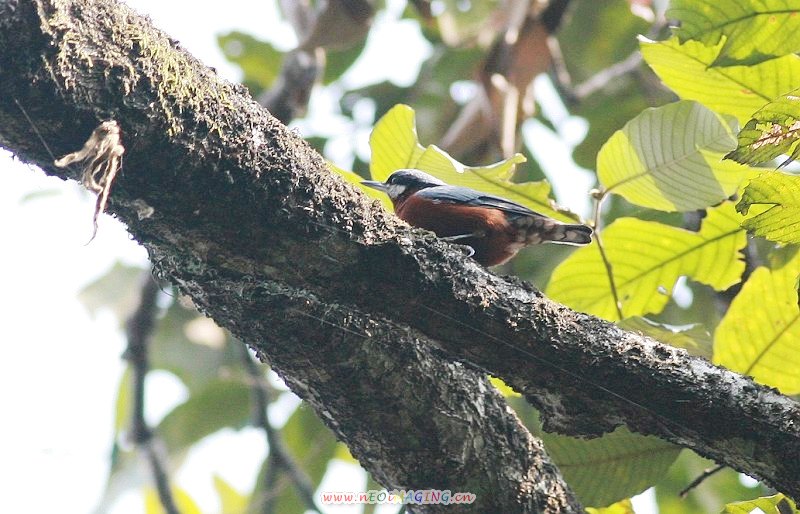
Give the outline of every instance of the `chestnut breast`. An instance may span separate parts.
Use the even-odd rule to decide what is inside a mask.
[[[459,239],[456,243],[472,247],[475,252],[472,258],[486,266],[492,266],[505,262],[515,255],[525,244],[520,244],[514,228],[509,222],[504,212],[498,209],[486,207],[465,205],[449,202],[436,202],[412,193],[398,199],[395,204],[395,213],[402,219],[412,225],[432,231],[440,237],[447,237],[473,234],[473,237]]]

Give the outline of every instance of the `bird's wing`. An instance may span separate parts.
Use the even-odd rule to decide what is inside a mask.
[[[441,203],[450,203],[480,207],[486,207],[500,210],[507,214],[519,216],[544,216],[524,206],[509,200],[477,191],[469,188],[456,186],[439,186],[422,189],[414,195],[430,200]]]

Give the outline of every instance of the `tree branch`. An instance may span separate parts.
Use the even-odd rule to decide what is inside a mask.
[[[148,250],[157,269],[175,283],[220,324],[254,345],[299,395],[309,400],[378,480],[387,486],[443,487],[458,490],[481,487],[477,511],[573,512],[577,507],[539,448],[477,373],[446,359],[457,359],[501,377],[541,410],[546,429],[574,435],[595,435],[624,423],[640,433],[657,435],[755,477],[795,497],[800,497],[800,409],[795,401],[696,357],[553,303],[525,282],[492,274],[431,234],[411,228],[384,212],[327,170],[323,159],[234,86],[219,80],[126,8],[106,0],[0,1],[0,48],[13,49],[0,54],[0,145],[57,176],[74,178],[69,171],[56,169],[13,101],[17,98],[57,155],[78,149],[100,119],[112,117],[122,125],[127,160],[111,195],[110,208]],[[142,202],[154,210],[139,220]],[[263,337],[276,332],[280,345]]]
[[[158,308],[156,300],[160,289],[158,284],[149,273],[146,273],[141,289],[139,305],[126,324],[126,332],[128,343],[124,356],[133,368],[133,381],[134,397],[132,419],[132,436],[138,450],[144,452],[149,463],[160,502],[166,514],[178,514],[169,479],[156,441],[144,418],[145,402],[145,379],[149,369],[148,344],[154,330]]]
[[[274,491],[275,481],[281,469],[290,478],[299,496],[305,504],[307,510],[319,513],[314,496],[314,488],[309,478],[294,460],[283,443],[279,431],[274,429],[268,416],[268,407],[271,402],[269,395],[269,386],[263,376],[263,371],[252,358],[246,346],[241,346],[243,364],[252,383],[252,393],[254,409],[254,425],[263,430],[266,437],[269,449],[269,460],[266,471],[266,497],[262,512],[265,514],[274,512]]]

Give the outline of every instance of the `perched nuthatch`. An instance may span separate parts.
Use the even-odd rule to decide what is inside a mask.
[[[464,187],[452,186],[424,172],[413,169],[400,169],[389,176],[386,182],[362,181],[363,184],[386,193],[393,202],[396,215],[413,226],[433,231],[441,238],[471,247],[474,251],[473,258],[486,267],[505,263],[525,246],[549,242],[576,245],[584,245],[591,242],[592,228],[579,224],[566,224],[533,211],[526,207],[509,200]]]

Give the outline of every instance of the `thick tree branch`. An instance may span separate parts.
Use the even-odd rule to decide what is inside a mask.
[[[99,116],[138,121],[121,123],[127,145],[125,167],[113,187],[111,208],[147,226],[139,241],[153,241],[151,256],[161,270],[175,280],[226,327],[255,346],[292,387],[317,410],[371,472],[388,488],[420,490],[434,488],[477,493],[477,501],[462,512],[516,512],[569,513],[581,510],[543,450],[481,374],[436,356],[404,329],[335,303],[323,303],[301,289],[295,290],[255,271],[252,251],[273,243],[262,237],[273,230],[249,206],[233,200],[251,186],[262,201],[265,183],[283,179],[276,175],[260,186],[249,181],[268,169],[247,171],[235,162],[245,155],[289,171],[299,183],[299,170],[316,173],[325,168],[319,157],[242,93],[239,88],[221,82],[124,7],[106,2],[28,3],[0,6],[0,48],[14,36],[19,54],[0,54],[0,85],[10,96],[0,109],[0,142],[53,173],[51,151],[26,139],[37,126],[56,154],[64,153]],[[205,257],[197,254],[182,241],[225,219],[214,231],[219,237]],[[240,143],[250,145],[252,135],[261,141],[232,160],[221,156],[228,136],[244,130],[248,134]],[[210,281],[218,285],[207,288],[170,268],[187,256]],[[226,306],[220,296],[257,285],[258,301]],[[292,263],[292,254],[305,252],[296,238],[279,266],[290,275],[300,275],[302,262]],[[201,167],[213,171],[211,183],[200,177],[190,178],[199,162],[188,156],[197,149],[208,159]],[[311,230],[324,235],[316,220],[283,227],[291,231],[300,230],[304,240]],[[336,180],[331,183],[348,195],[358,213],[370,207]],[[262,205],[271,213],[291,213],[272,200],[290,199],[282,194]],[[229,238],[246,242],[241,259],[235,246],[218,253]],[[188,213],[181,197],[195,203],[180,229],[170,224]],[[415,507],[414,512],[440,512],[451,507],[432,505]],[[216,264],[229,263],[215,271],[200,263],[208,257]],[[78,69],[67,64],[73,51],[80,56]],[[365,345],[364,330],[376,332]],[[147,61],[148,73],[142,73],[139,61]],[[204,247],[208,232],[195,241]],[[278,270],[265,261],[255,266]],[[102,72],[103,65],[116,70],[116,74]],[[128,57],[120,48],[132,48]],[[154,55],[167,58],[151,62]]]
[[[636,431],[660,436],[757,478],[795,497],[800,497],[800,410],[797,403],[748,379],[598,319],[569,311],[517,279],[498,277],[465,258],[460,250],[421,231],[408,228],[328,172],[322,159],[237,88],[219,80],[125,8],[106,0],[45,2],[0,0],[0,143],[56,176],[76,178],[56,168],[13,100],[18,100],[57,155],[78,149],[100,119],[113,116],[122,126],[127,159],[111,195],[110,207],[150,253],[156,267],[221,324],[256,346],[294,389],[313,403],[383,485],[449,485],[459,491],[488,484],[497,489],[480,491],[498,504],[517,486],[517,507],[503,512],[534,511],[541,479],[557,479],[518,423],[497,413],[506,408],[473,371],[446,361],[447,356],[492,372],[519,390],[542,411],[546,428],[569,434],[599,434],[623,422]],[[403,412],[390,418],[404,428],[399,433],[383,422],[381,404],[425,382],[431,410]],[[476,460],[487,459],[500,469],[478,481]],[[561,503],[547,512],[570,512],[569,494],[560,489]],[[278,331],[283,343],[270,345],[263,336]],[[153,209],[152,215],[139,219],[142,203]],[[393,363],[413,357],[399,370]],[[424,475],[436,465],[439,474]],[[448,416],[446,407],[462,411]],[[427,347],[437,345],[437,358]]]

